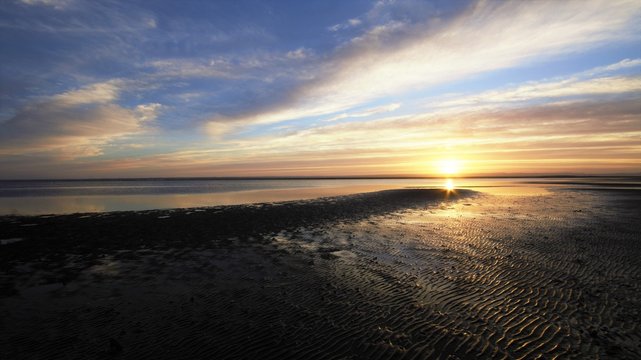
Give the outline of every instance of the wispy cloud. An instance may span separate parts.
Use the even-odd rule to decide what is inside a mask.
[[[161,106],[160,104],[141,104],[132,109],[125,108],[114,103],[118,96],[123,81],[116,80],[96,84],[56,95],[30,103],[19,109],[15,115],[2,123],[2,131],[0,135],[0,155],[11,155],[46,152],[55,157],[72,158],[100,155],[103,146],[115,139],[140,133],[147,131],[146,124],[156,118]]]
[[[348,113],[343,113],[330,118],[324,121],[335,121],[348,118],[358,118],[367,117],[378,114],[382,113],[391,112],[401,107],[401,103],[394,103],[385,105],[373,108],[367,109],[363,111]]]
[[[71,106],[96,103],[97,104],[108,103],[117,99],[123,82],[122,80],[112,80],[105,82],[92,84],[83,88],[69,91],[63,93],[52,97],[51,101],[64,106]]]
[[[332,123],[327,125],[278,135],[226,140],[214,147],[187,150],[102,163],[103,169],[112,168],[115,172],[136,169],[138,176],[156,176],[170,167],[173,171],[195,175],[313,175],[339,174],[343,175],[386,174],[433,174],[431,165],[438,159],[454,157],[462,160],[466,174],[554,172],[581,172],[589,168],[591,172],[626,171],[641,166],[641,112],[635,99],[622,100],[584,101],[554,103],[505,109],[464,110],[457,113],[437,111],[418,115],[389,117],[365,122]]]
[[[616,63],[597,67],[578,73],[547,79],[526,82],[520,85],[507,87],[470,94],[459,93],[442,95],[435,98],[423,100],[424,107],[431,108],[447,108],[460,109],[464,107],[513,106],[517,103],[533,101],[546,101],[577,98],[586,99],[597,95],[627,97],[641,97],[641,75],[627,75],[615,74],[618,71],[637,67],[641,67],[641,59],[625,59]]]
[[[312,51],[303,47],[298,48],[298,49],[290,51],[286,53],[286,57],[290,59],[294,59],[299,60],[308,58],[311,55]]]
[[[597,67],[578,74],[577,77],[590,76],[601,75],[599,74],[609,73],[625,69],[633,68],[641,66],[641,58],[636,58],[634,59],[624,59],[616,63],[604,66]]]
[[[74,0],[19,0],[20,3],[33,6],[37,5],[50,6],[57,9],[63,9],[70,4]]]
[[[641,5],[635,1],[608,1],[576,2],[538,1],[534,2],[480,2],[451,22],[435,26],[427,24],[411,24],[393,21],[371,28],[343,48],[320,69],[317,76],[292,90],[290,95],[282,98],[277,102],[241,112],[237,115],[212,118],[212,123],[231,122],[240,125],[276,122],[343,111],[386,96],[403,94],[447,82],[458,80],[485,72],[517,66],[558,55],[578,52],[614,41],[631,41],[638,35],[641,25],[634,21],[641,13]]]
[[[345,29],[358,26],[362,24],[362,20],[361,20],[357,18],[352,18],[343,23],[333,25],[329,27],[328,26],[328,30],[332,32],[336,32]]]
[[[641,94],[641,76],[615,76],[613,77],[605,77],[586,80],[570,79],[565,79],[558,81],[528,83],[517,87],[499,90],[492,90],[469,96],[455,96],[455,99],[447,100],[439,99],[431,106],[446,107],[497,105],[506,105],[510,103],[529,101],[540,99],[580,97],[584,98],[588,96],[632,93],[637,95]]]
[[[155,60],[145,63],[144,66],[150,68],[149,77],[153,79],[166,79],[170,78],[184,79],[195,78],[199,79],[208,78],[214,78],[244,80],[256,80],[270,82],[277,78],[294,77],[300,74],[299,68],[291,68],[292,64],[304,59],[308,60],[314,55],[311,50],[304,48],[300,48],[283,53],[271,52],[256,52],[250,55],[238,56],[222,56],[193,58],[167,58],[160,60]]]

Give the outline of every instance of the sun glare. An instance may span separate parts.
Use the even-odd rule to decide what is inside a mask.
[[[445,188],[449,193],[449,191],[453,191],[455,188],[455,187],[454,183],[452,179],[447,179],[445,184]]]
[[[458,173],[460,170],[460,161],[451,159],[446,159],[448,160],[442,160],[438,162],[438,170],[443,174],[452,175]]]

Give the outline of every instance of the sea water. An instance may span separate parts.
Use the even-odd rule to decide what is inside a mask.
[[[342,179],[250,179],[187,178],[181,179],[118,179],[94,180],[0,180],[0,214],[29,215],[54,214],[182,208],[299,200],[408,187],[445,188],[447,182],[446,178]],[[641,189],[641,177],[565,177],[539,178],[455,178],[451,180],[455,188],[467,188],[499,195],[506,194],[536,195],[545,193],[550,187],[591,188]]]

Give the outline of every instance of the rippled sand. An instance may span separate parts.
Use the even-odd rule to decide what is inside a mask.
[[[239,236],[214,235],[199,227],[185,228],[184,233],[195,238],[180,246],[181,242],[163,242],[163,246],[134,245],[107,248],[90,254],[77,250],[58,255],[57,259],[21,255],[3,260],[2,334],[0,353],[8,358],[228,358],[383,359],[570,358],[641,359],[641,211],[641,194],[634,191],[586,191],[558,190],[535,196],[501,196],[478,193],[465,193],[445,198],[440,194],[388,207],[397,198],[381,197],[371,203],[343,199],[331,206],[315,206],[313,202],[293,206],[293,222],[268,221],[259,232],[239,231]],[[6,237],[19,238],[18,227],[24,225],[26,234],[38,234],[37,227],[57,225],[57,220],[38,222],[20,218],[7,218]],[[156,222],[172,220],[180,214],[163,212],[153,215]],[[251,215],[267,219],[278,206]],[[2,246],[26,246],[29,239]],[[222,227],[214,214],[211,227]],[[145,232],[128,234],[145,240]],[[98,228],[105,225],[98,220],[92,224]]]

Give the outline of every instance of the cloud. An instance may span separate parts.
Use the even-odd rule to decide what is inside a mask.
[[[134,111],[137,117],[141,123],[147,122],[156,119],[159,113],[163,106],[158,103],[150,103],[148,104],[140,104],[135,107]]]
[[[302,47],[295,50],[287,52],[286,57],[290,59],[294,59],[298,60],[307,58],[310,55],[311,51],[310,49],[302,48]]]
[[[63,9],[69,5],[72,1],[73,0],[19,0],[20,3],[33,6],[38,5],[50,6],[56,9]]]
[[[198,58],[169,58],[147,62],[145,66],[151,69],[149,77],[156,80],[177,78],[184,79],[200,79],[207,78],[212,79],[255,80],[269,83],[278,78],[288,78],[304,76],[304,68],[311,64],[302,64],[303,70],[299,70],[302,59],[309,63],[314,56],[313,50],[302,47],[285,53],[271,52],[262,52],[258,51],[248,55],[240,56],[234,56],[230,55]],[[297,67],[291,67],[294,63]]]
[[[606,73],[614,72],[619,70],[637,67],[641,66],[641,58],[631,59],[626,58],[616,63],[604,66],[593,68],[578,75],[581,76],[593,76],[601,74]]]
[[[207,146],[148,156],[132,156],[110,160],[85,161],[81,158],[61,165],[33,155],[24,154],[14,158],[0,159],[0,165],[10,165],[10,169],[22,169],[21,163],[40,164],[53,176],[165,176],[169,172],[186,176],[210,176],[357,175],[390,174],[434,175],[431,168],[434,161],[446,158],[456,158],[462,161],[462,170],[465,174],[528,173],[580,173],[635,172],[641,165],[641,110],[636,99],[618,100],[588,100],[511,108],[462,110],[457,113],[438,111],[410,116],[397,116],[364,122],[332,123],[319,127],[270,136],[260,136],[223,140]],[[24,167],[23,174],[29,175],[33,167]]]
[[[334,56],[318,67],[315,76],[286,92],[287,96],[276,97],[274,102],[251,109],[241,110],[235,115],[211,118],[211,122],[233,122],[238,126],[279,122],[340,112],[388,96],[400,96],[440,84],[462,79],[486,72],[515,67],[561,55],[579,52],[615,41],[635,41],[641,29],[636,19],[641,15],[641,4],[636,1],[595,1],[588,2],[581,1],[491,2],[480,1],[457,17],[447,22],[432,21],[427,23],[400,21],[393,18],[389,21],[372,27],[337,50]]]
[[[360,112],[347,113],[343,113],[335,116],[329,119],[325,120],[329,122],[343,119],[348,118],[357,118],[366,117],[382,113],[391,112],[400,108],[401,104],[399,103],[394,103],[386,105],[368,109]]]
[[[15,115],[0,124],[0,155],[13,155],[48,152],[52,155],[64,158],[73,158],[99,155],[103,146],[115,139],[141,133],[147,130],[145,124],[155,119],[160,109],[160,104],[141,104],[132,109],[125,108],[113,103],[117,98],[122,81],[117,80],[90,85],[83,88],[63,93],[28,104],[18,110]]]
[[[153,29],[157,28],[157,22],[155,18],[150,17],[146,19],[145,18],[144,22],[147,26],[148,28]]]
[[[186,150],[143,158],[130,158],[111,166],[141,170],[140,176],[156,176],[169,169],[196,176],[300,175],[418,174],[433,175],[430,163],[443,158],[457,158],[463,161],[463,169],[466,174],[494,174],[498,172],[525,173],[533,172],[566,173],[586,172],[597,173],[612,171],[636,172],[641,164],[641,111],[637,99],[615,100],[595,99],[590,101],[559,102],[532,106],[527,104],[514,108],[466,109],[456,112],[438,110],[422,114],[397,116],[362,122],[331,123],[324,126],[278,134],[222,140],[207,148]]]
[[[352,18],[343,23],[333,25],[327,28],[329,31],[334,32],[354,27],[356,27],[362,24],[362,20],[361,20],[357,18]]]
[[[641,112],[636,99],[620,101],[588,101],[556,103],[507,109],[465,110],[456,113],[439,111],[418,115],[393,117],[365,122],[351,123],[344,123],[308,129],[271,139],[256,139],[254,145],[269,146],[273,151],[292,150],[304,144],[311,145],[315,149],[325,147],[357,151],[361,149],[404,149],[421,152],[426,150],[435,151],[449,144],[466,145],[518,143],[527,138],[547,141],[551,138],[564,138],[582,136],[597,138],[605,134],[624,133],[637,134],[641,132],[639,116]],[[246,149],[251,148],[251,140],[241,145]],[[261,148],[260,153],[266,153],[267,149]]]
[[[80,89],[68,91],[52,97],[51,101],[67,106],[71,106],[96,103],[97,104],[102,104],[111,102],[117,99],[120,89],[124,82],[120,80],[112,80],[106,82],[93,84]]]
[[[478,106],[489,105],[506,105],[510,103],[530,101],[540,99],[561,98],[580,97],[584,98],[597,95],[622,95],[628,93],[639,96],[641,92],[641,76],[613,76],[582,80],[572,77],[554,81],[534,82],[528,83],[512,88],[488,91],[469,96],[453,95],[448,96],[456,98],[450,100],[441,98],[435,100],[431,106],[444,107]]]
[[[437,10],[434,4],[421,0],[397,0],[393,1],[381,0],[373,3],[372,8],[362,15],[328,27],[328,31],[335,32],[361,27],[365,29],[379,29],[386,24],[402,24],[423,23],[427,21],[432,22],[444,17],[446,18],[459,11],[460,11],[460,4],[452,2],[448,5],[449,11]]]

